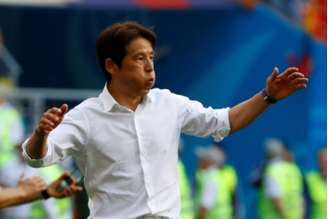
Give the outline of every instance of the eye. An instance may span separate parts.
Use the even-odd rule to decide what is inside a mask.
[[[144,59],[144,56],[140,56],[142,55],[138,56],[137,55],[136,60],[140,61],[144,61],[145,57]]]

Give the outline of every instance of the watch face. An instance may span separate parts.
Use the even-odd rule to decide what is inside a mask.
[[[265,101],[271,104],[273,104],[277,102],[277,100],[269,96],[265,90],[262,91],[263,98]]]

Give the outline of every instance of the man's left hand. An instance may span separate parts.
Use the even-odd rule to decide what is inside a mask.
[[[278,68],[275,68],[269,77],[267,78],[266,83],[266,91],[268,95],[277,100],[280,100],[290,95],[296,91],[300,89],[303,89],[307,87],[308,80],[309,79],[305,77],[303,73],[299,72],[299,69],[296,67],[288,67],[283,73],[279,74],[279,72]]]

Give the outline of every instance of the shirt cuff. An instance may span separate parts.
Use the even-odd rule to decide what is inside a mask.
[[[218,116],[219,126],[218,130],[215,131],[213,135],[214,141],[219,142],[223,140],[224,138],[225,137],[229,135],[231,128],[230,129],[229,112],[230,108],[225,108],[217,110]]]
[[[46,166],[48,162],[47,162],[49,157],[51,153],[51,146],[50,148],[48,144],[48,148],[47,153],[43,158],[38,159],[34,159],[29,156],[27,152],[27,143],[29,139],[29,138],[23,143],[22,148],[22,154],[25,160],[30,166],[35,167],[41,167]]]

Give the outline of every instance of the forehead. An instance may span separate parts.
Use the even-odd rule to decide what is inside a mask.
[[[147,39],[143,38],[139,38],[132,40],[128,46],[127,47],[127,53],[129,54],[144,53],[142,52],[148,53],[153,52],[153,49],[151,43]]]

